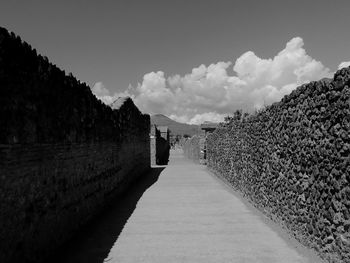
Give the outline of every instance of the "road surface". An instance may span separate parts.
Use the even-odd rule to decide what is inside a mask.
[[[64,262],[119,262],[124,263],[147,262],[151,263],[208,262],[216,263],[221,262],[246,263],[254,262],[269,263],[310,263],[323,262],[310,251],[290,239],[253,207],[245,202],[231,189],[210,173],[205,166],[193,163],[189,160],[185,159],[180,149],[171,153],[171,158],[168,166],[155,168],[148,179],[141,180],[141,186],[136,185],[120,200],[68,245],[70,247],[61,251],[59,261]]]

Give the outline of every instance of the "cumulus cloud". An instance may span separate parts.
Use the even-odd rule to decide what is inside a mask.
[[[109,90],[105,88],[104,84],[102,82],[98,82],[93,86],[92,91],[96,96],[108,96],[110,92],[109,91]]]
[[[326,77],[330,77],[331,73],[322,63],[309,56],[304,49],[303,38],[297,37],[290,40],[283,49],[275,57],[266,59],[258,57],[254,52],[249,51],[241,55],[234,63],[230,61],[213,63],[208,66],[203,65],[193,68],[191,72],[183,76],[177,75],[167,76],[161,71],[148,73],[144,75],[142,82],[135,87],[130,87],[123,93],[133,97],[137,106],[144,112],[152,114],[161,113],[181,122],[194,123],[201,123],[205,121],[222,121],[224,117],[231,114],[238,109],[250,112],[277,101],[301,84]],[[112,97],[104,91],[104,87],[96,86],[96,94],[101,92],[100,98]]]
[[[206,122],[204,121],[215,122],[223,122],[225,117],[228,115],[226,114],[220,114],[213,112],[206,112],[208,113],[197,114],[188,121],[189,124],[200,124]]]
[[[130,97],[133,99],[135,99],[133,94],[132,94],[128,91],[132,89],[131,85],[130,87],[129,85],[128,89],[122,92],[111,94],[110,92],[105,86],[102,82],[96,82],[92,88],[91,89],[92,93],[99,99],[104,103],[108,105],[112,104],[117,98],[122,97]]]
[[[346,61],[348,62],[341,62],[338,67],[338,70],[344,68],[345,67],[349,67],[350,65],[350,61]]]
[[[137,86],[136,91],[136,103],[140,108],[142,110],[146,112],[155,113],[159,113],[166,112],[168,113],[167,109],[169,105],[173,103],[175,99],[174,94],[167,86],[167,82],[163,71],[159,71],[157,72],[152,72],[144,75],[142,83]]]

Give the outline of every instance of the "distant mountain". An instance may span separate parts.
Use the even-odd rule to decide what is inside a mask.
[[[200,129],[200,125],[193,125],[182,123],[177,122],[171,119],[164,115],[160,114],[156,114],[151,116],[151,124],[154,124],[158,126],[168,126],[169,130],[170,130],[172,135],[187,135],[192,136],[199,133]]]

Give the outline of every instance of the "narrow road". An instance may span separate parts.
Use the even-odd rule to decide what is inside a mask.
[[[289,239],[263,217],[256,209],[242,201],[240,197],[209,172],[205,166],[196,164],[184,158],[180,151],[172,151],[169,165],[163,170],[156,168],[158,172],[152,175],[152,182],[143,182],[143,187],[135,187],[128,195],[133,191],[139,192],[137,199],[125,196],[115,208],[111,207],[101,220],[97,220],[88,230],[69,245],[70,249],[60,255],[60,262],[119,262],[124,263],[133,262],[166,263],[177,262],[235,262],[240,263],[261,262],[272,263],[323,262],[311,252]]]

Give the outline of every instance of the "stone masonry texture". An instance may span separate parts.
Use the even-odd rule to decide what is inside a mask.
[[[163,137],[163,135],[156,125],[152,125],[150,135],[151,139],[150,140],[151,146],[150,144],[151,150],[151,164],[154,165],[164,165],[168,164],[169,159],[170,149],[169,141],[164,138],[169,138],[168,133],[169,132],[166,132],[166,136]],[[165,130],[168,130],[167,126]]]
[[[156,125],[152,124],[150,128],[150,149],[151,161],[151,165],[156,165],[156,148],[157,136],[157,132]]]
[[[350,67],[336,72],[333,79],[327,79],[303,85],[299,87],[280,101],[253,115],[239,119],[234,119],[221,125],[214,133],[208,136],[207,147],[208,166],[231,183],[234,188],[238,190],[257,207],[275,220],[283,225],[287,230],[304,244],[315,249],[319,254],[330,262],[350,262],[350,86]]]
[[[37,54],[35,49],[4,28],[0,28],[0,226],[0,262],[40,262],[51,253],[122,191],[135,179],[150,167],[150,142],[149,138],[150,118],[139,111],[130,98],[118,100],[112,107],[106,106],[93,95],[89,87],[49,62],[47,58]]]

